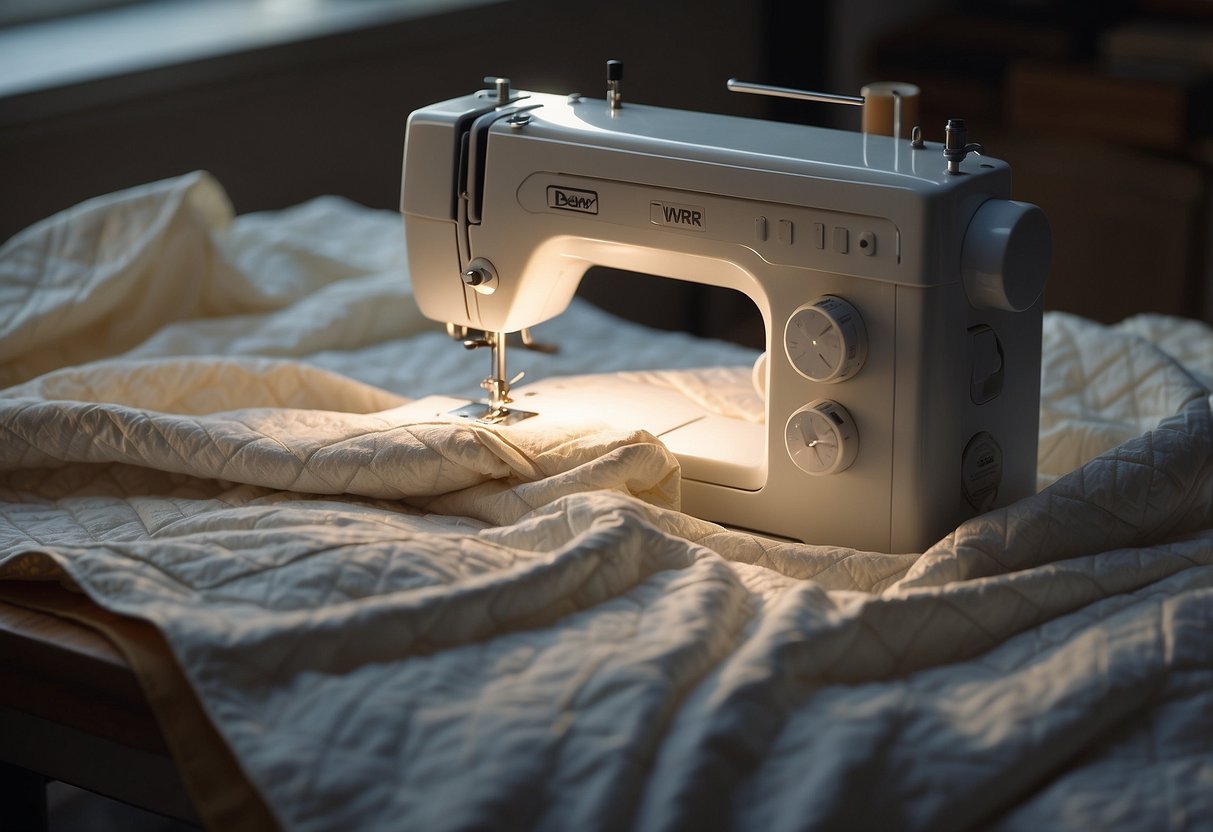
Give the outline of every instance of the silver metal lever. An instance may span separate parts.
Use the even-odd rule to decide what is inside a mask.
[[[732,92],[756,94],[807,101],[862,106],[865,102],[865,98],[861,96],[853,96],[801,90],[742,81],[732,77],[726,83],[727,89]]]
[[[548,354],[553,354],[559,351],[559,347],[555,344],[535,341],[529,328],[524,328],[520,330],[520,337],[523,347],[528,350]]]

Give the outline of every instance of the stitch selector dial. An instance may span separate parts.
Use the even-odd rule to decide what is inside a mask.
[[[852,417],[841,405],[826,399],[818,399],[794,412],[788,421],[785,431],[786,447],[794,463],[809,475],[828,475],[843,471],[854,462],[858,449],[858,434]]]
[[[862,317],[849,302],[827,294],[797,309],[790,317],[785,329],[785,348],[789,359],[798,373],[815,382],[839,382],[851,377],[862,367],[867,355],[867,333]]]

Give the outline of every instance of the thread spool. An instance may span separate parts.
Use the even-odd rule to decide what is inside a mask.
[[[866,133],[909,138],[911,129],[918,124],[920,89],[917,85],[905,82],[888,81],[890,82],[875,82],[864,86],[861,90],[861,95],[865,100],[862,116],[862,131]],[[901,117],[900,134],[895,133],[896,121],[897,97],[900,97],[900,113]]]

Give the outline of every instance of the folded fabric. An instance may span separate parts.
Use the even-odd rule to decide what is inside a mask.
[[[0,394],[0,579],[63,579],[109,610],[154,624],[214,728],[277,824],[287,828],[644,828],[1153,829],[1213,816],[1213,640],[1213,417],[1201,382],[1213,344],[1208,328],[1187,330],[1204,344],[1171,344],[1162,325],[1144,318],[1113,329],[1064,315],[1046,315],[1040,494],[966,522],[926,552],[894,555],[770,541],[679,513],[677,461],[650,435],[405,419],[404,398],[478,380],[479,356],[457,383],[448,361],[472,361],[431,326],[370,300],[408,304],[407,279],[386,279],[399,218],[328,200],[283,213],[231,220],[215,183],[197,176],[117,196],[50,221],[0,252],[4,377],[11,386]],[[561,325],[603,338],[603,353],[535,357],[543,371],[581,372],[630,352],[652,383],[740,415],[753,409],[749,350],[637,329],[575,304]],[[669,373],[668,358],[685,361],[732,368]],[[220,809],[201,805],[204,821],[223,823]]]

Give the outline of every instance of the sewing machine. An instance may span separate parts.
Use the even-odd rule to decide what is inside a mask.
[[[578,411],[599,418],[617,402],[620,419],[658,435],[682,462],[684,511],[708,520],[787,539],[881,551],[921,551],[966,518],[1034,492],[1038,428],[1042,295],[1051,249],[1049,225],[1037,206],[1010,200],[1010,169],[967,141],[962,120],[949,120],[944,143],[873,135],[622,103],[620,66],[611,63],[606,100],[515,91],[506,79],[486,79],[493,87],[417,110],[408,120],[403,170],[402,206],[414,292],[421,311],[469,346],[491,350],[486,401],[463,408],[455,415],[504,425],[526,418],[573,418]],[[669,393],[603,380],[593,397],[557,378],[512,389],[505,358],[506,338],[558,315],[567,307],[585,271],[595,265],[737,289],[754,301],[766,326],[766,352],[753,371],[765,398],[765,421],[754,423],[715,415]],[[738,90],[792,92],[735,83]]]

